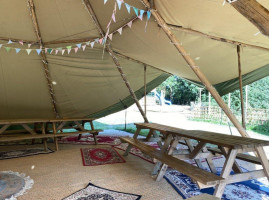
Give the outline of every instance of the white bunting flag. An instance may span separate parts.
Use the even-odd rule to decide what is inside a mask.
[[[132,25],[132,21],[131,21],[127,24],[131,29]]]
[[[69,48],[67,49],[68,53],[69,55],[70,53],[72,49],[73,48]]]
[[[0,50],[2,46],[2,45],[1,43],[0,46]]]
[[[86,45],[89,46],[90,45],[90,41],[86,42]]]
[[[28,46],[28,48],[30,48],[32,44],[29,43]]]
[[[62,50],[62,56],[65,52],[65,49]]]
[[[83,51],[85,51],[86,45],[83,45],[82,48]]]
[[[94,46],[95,42],[91,42],[90,44],[92,49]]]
[[[112,33],[108,35],[109,38],[112,42],[113,34],[113,33]]]
[[[10,39],[7,44],[12,44],[13,43]]]
[[[31,54],[32,49],[26,49],[26,50],[29,56],[30,52]]]
[[[122,34],[122,27],[117,30],[121,36]]]
[[[57,48],[55,51],[55,55],[57,55],[59,51]]]

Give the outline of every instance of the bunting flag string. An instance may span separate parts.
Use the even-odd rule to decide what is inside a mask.
[[[145,30],[146,29],[148,20],[149,20],[151,16],[151,12],[150,11],[146,11],[142,9],[139,9],[124,2],[124,0],[115,0],[114,8],[112,13],[111,18],[107,26],[107,30],[105,35],[103,38],[99,38],[92,40],[76,44],[63,47],[59,47],[53,48],[46,47],[46,48],[41,46],[38,48],[31,48],[33,44],[37,45],[35,44],[37,43],[32,43],[24,42],[23,40],[15,41],[11,40],[13,39],[9,39],[7,43],[3,44],[0,44],[0,51],[2,47],[7,52],[11,52],[11,50],[15,51],[17,55],[18,54],[24,51],[25,52],[29,55],[34,51],[38,55],[40,55],[43,50],[45,52],[43,53],[58,55],[63,55],[67,52],[69,55],[72,51],[76,53],[80,50],[85,51],[88,45],[89,46],[94,49],[95,43],[106,46],[104,45],[106,44],[108,37],[112,42],[113,36],[116,33],[120,33],[118,34],[122,35],[124,27],[127,26],[131,29],[133,22],[134,19],[126,24],[126,25],[122,27],[121,27],[113,32],[110,32],[110,27],[113,22],[116,23],[116,19],[117,7],[120,11],[122,9],[122,5],[124,4],[126,9],[129,14],[131,14],[132,9],[138,18],[142,21],[145,14],[146,12],[146,20],[147,18]],[[26,46],[26,48],[12,47],[15,43],[17,43],[24,47]],[[104,0],[104,4],[106,4],[108,0]]]

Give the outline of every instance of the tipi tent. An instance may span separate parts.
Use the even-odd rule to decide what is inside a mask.
[[[156,0],[147,5],[147,0],[15,0],[11,1],[1,0],[0,13],[0,95],[0,119],[37,118],[52,118],[57,115],[61,117],[91,116],[100,117],[117,111],[132,104],[134,100],[130,94],[133,90],[139,99],[144,95],[144,70],[146,65],[146,77],[147,91],[151,90],[172,74],[199,83],[201,82],[186,62],[174,45],[179,45],[186,49],[186,54],[194,60],[208,80],[218,91],[222,95],[238,87],[238,67],[237,46],[241,45],[241,60],[243,80],[243,84],[247,84],[269,75],[269,37],[262,32],[248,19],[234,8],[234,2],[218,0]],[[156,18],[156,13],[163,18],[169,29],[179,44],[170,39]],[[269,2],[265,0],[260,0],[259,4],[265,9],[269,9]]]

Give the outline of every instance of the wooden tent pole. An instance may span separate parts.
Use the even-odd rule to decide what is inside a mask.
[[[238,63],[239,80],[240,92],[241,105],[242,121],[242,125],[244,128],[245,130],[246,128],[245,113],[244,109],[244,105],[243,90],[242,76],[241,65],[240,45],[237,45],[237,49]]]
[[[147,92],[146,82],[147,84],[146,79],[147,66],[145,64],[144,66],[144,111],[146,116],[147,110],[147,105],[146,107],[147,100],[147,96],[146,98]]]
[[[50,93],[51,100],[53,107],[54,112],[57,118],[60,116],[56,105],[56,99],[52,83],[52,81],[50,73],[48,66],[48,62],[44,50],[42,50],[40,54],[41,56],[43,66],[47,82],[49,90],[49,95]],[[35,10],[35,8],[33,0],[28,0],[28,4],[30,13],[32,19],[33,25],[38,42],[38,43],[40,47],[44,47],[38,22]]]
[[[242,126],[222,99],[220,95],[219,94],[206,77],[194,61],[180,44],[180,42],[172,32],[164,20],[160,15],[157,10],[155,10],[151,9],[148,0],[142,0],[147,8],[150,9],[152,14],[158,23],[174,45],[194,72],[200,80],[205,86],[208,91],[212,94],[216,101],[226,114],[235,126],[241,135],[245,137],[249,137],[249,136],[246,131]]]
[[[138,100],[128,81],[126,76],[123,71],[121,66],[112,49],[110,43],[106,44],[106,49],[111,56],[117,68],[129,91],[137,106],[146,124],[147,123],[149,122]],[[90,0],[83,0],[84,3],[91,17],[100,33],[102,37],[105,37],[105,33],[102,28],[95,14],[89,1]]]
[[[209,38],[210,39],[222,42],[231,44],[244,46],[248,47],[257,48],[259,49],[268,51],[269,49],[269,48],[268,48],[261,46],[251,44],[237,41],[228,39],[226,38],[219,37],[211,35],[195,30],[189,28],[181,27],[183,26],[178,26],[170,24],[167,26],[173,30],[180,31],[196,35],[198,35]]]

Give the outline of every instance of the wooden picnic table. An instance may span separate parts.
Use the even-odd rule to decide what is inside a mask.
[[[94,135],[95,144],[97,144],[96,135],[103,130],[98,130],[94,129],[93,120],[94,122],[95,118],[64,118],[60,119],[20,119],[4,120],[0,120],[0,142],[6,142],[33,139],[31,140],[39,139],[43,140],[45,150],[47,150],[47,138],[53,138],[54,140],[56,150],[58,150],[58,137],[62,137],[77,134],[79,134],[78,139],[81,139],[81,134],[86,133],[90,133]],[[16,130],[6,130],[11,126],[15,125],[20,125],[24,129]],[[85,129],[84,126],[86,122],[90,122],[91,130]],[[78,130],[74,132],[67,132],[62,130],[66,129],[74,129]],[[49,129],[49,124],[52,124],[52,129]],[[23,133],[31,133],[29,134],[21,134]]]
[[[214,196],[221,198],[225,188],[226,184],[264,177],[269,178],[269,166],[267,158],[262,146],[269,146],[269,141],[255,139],[221,134],[212,132],[195,130],[186,130],[177,128],[154,123],[136,123],[137,130],[132,139],[122,138],[125,141],[129,143],[129,145],[125,153],[126,156],[132,146],[136,146],[146,153],[160,161],[155,166],[153,173],[154,174],[159,171],[158,175],[156,180],[161,180],[165,173],[168,166],[172,167],[196,180],[199,187],[204,188],[215,186]],[[264,169],[248,172],[242,172],[235,159],[239,155],[246,152],[256,152],[258,156],[255,160],[256,163],[258,158]],[[165,139],[164,143],[161,148],[161,150],[157,150],[145,144],[143,144],[136,139],[141,130],[142,129],[149,129],[148,139],[150,138],[154,131],[159,131],[164,135]],[[221,152],[226,158],[221,174],[219,178],[214,174],[216,172],[215,167],[212,161],[213,154],[207,148],[207,144],[217,145]],[[188,147],[189,153],[187,154],[173,156],[173,152],[180,141]],[[212,172],[203,172],[196,169],[202,168],[200,158],[205,158]],[[194,159],[199,168],[195,169],[187,163],[184,164],[180,159]],[[196,140],[198,144],[195,147],[190,140]],[[230,175],[232,168],[235,172],[235,175]],[[245,159],[248,160],[248,159],[245,155]],[[253,159],[249,159],[250,162]]]

